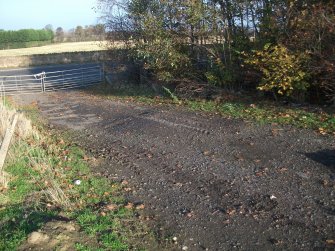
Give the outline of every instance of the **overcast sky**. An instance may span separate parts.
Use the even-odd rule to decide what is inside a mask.
[[[66,30],[74,28],[78,25],[84,26],[98,23],[99,13],[96,13],[92,8],[96,7],[97,0],[0,0],[0,29],[9,30],[14,30],[30,28],[37,29],[44,28],[47,24],[51,24],[54,29],[61,27]]]

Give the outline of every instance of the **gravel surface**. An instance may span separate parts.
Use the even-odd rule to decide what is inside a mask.
[[[127,184],[126,198],[134,204],[144,203],[146,210],[137,217],[146,218],[159,239],[170,238],[177,250],[305,250],[326,249],[333,250],[335,241],[335,142],[333,137],[319,135],[312,131],[274,125],[263,125],[187,111],[180,108],[147,106],[134,103],[107,100],[77,91],[32,96],[16,96],[17,103],[26,104],[36,101],[42,114],[48,119],[51,125],[74,130],[77,136],[76,141],[101,162],[93,171],[114,180],[121,181]]]

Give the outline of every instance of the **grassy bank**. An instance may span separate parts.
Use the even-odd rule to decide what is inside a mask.
[[[171,91],[165,90],[162,95],[157,95],[151,88],[144,86],[140,87],[135,85],[124,86],[123,88],[114,88],[109,85],[102,85],[89,91],[110,99],[120,99],[158,105],[171,105],[183,107],[195,111],[201,111],[220,115],[224,117],[237,118],[245,120],[252,121],[263,124],[266,123],[274,123],[282,125],[291,125],[300,128],[312,129],[322,134],[331,134],[335,135],[335,115],[334,110],[326,111],[318,107],[309,107],[289,105],[283,105],[279,103],[263,100],[238,101],[238,97],[232,100],[231,96],[223,97],[220,102],[209,100],[194,100],[178,99]]]
[[[125,185],[113,183],[102,177],[94,176],[91,172],[88,164],[93,158],[86,155],[81,149],[65,140],[62,134],[56,131],[46,130],[44,125],[38,122],[38,114],[34,107],[25,107],[33,121],[34,127],[25,127],[25,136],[17,131],[13,140],[5,166],[5,170],[8,174],[8,184],[0,184],[0,250],[15,250],[25,241],[29,234],[41,228],[46,223],[60,218],[64,221],[72,221],[80,227],[80,232],[86,236],[75,241],[73,249],[80,250],[116,250],[141,249],[144,244],[136,241],[136,239],[150,239],[151,235],[147,233],[145,226],[140,224],[134,216],[134,206],[123,198],[122,193]],[[52,246],[45,246],[46,250]],[[63,244],[59,243],[58,249]]]

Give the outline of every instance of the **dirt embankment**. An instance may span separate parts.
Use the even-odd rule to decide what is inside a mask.
[[[78,135],[77,142],[101,162],[100,166],[95,168],[95,172],[114,180],[128,182],[130,189],[126,191],[127,199],[135,204],[142,202],[145,206],[145,213],[137,216],[148,220],[159,238],[170,238],[175,240],[176,249],[201,250],[229,250],[233,249],[246,250],[309,250],[334,248],[335,202],[334,198],[335,176],[335,167],[334,138],[317,134],[312,131],[274,125],[258,125],[241,121],[196,113],[173,108],[152,107],[130,103],[106,100],[77,91],[73,92],[19,98],[28,103],[36,99],[42,113],[52,125],[74,130]]]

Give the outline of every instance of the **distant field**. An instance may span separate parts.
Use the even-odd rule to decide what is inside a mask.
[[[79,42],[67,43],[53,44],[39,47],[23,48],[18,49],[0,50],[0,57],[17,56],[22,56],[38,54],[43,54],[60,53],[69,52],[90,51],[105,50],[106,48],[106,42],[92,41],[88,41],[90,42]]]

